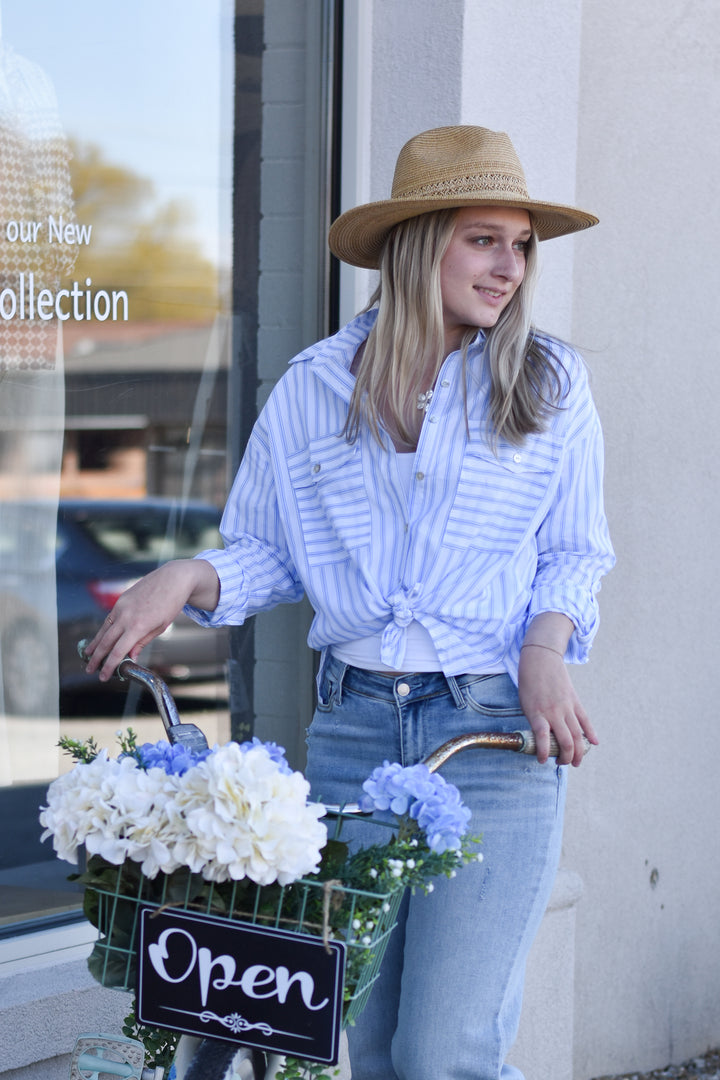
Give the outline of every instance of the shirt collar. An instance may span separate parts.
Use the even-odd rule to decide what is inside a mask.
[[[351,398],[354,386],[354,379],[349,370],[359,347],[367,338],[377,318],[377,307],[361,313],[335,334],[293,358],[290,362],[310,361],[314,373],[337,394],[348,402]],[[484,349],[486,340],[486,332],[480,328],[469,348],[469,356],[481,355]]]
[[[350,401],[355,381],[350,369],[357,350],[366,339],[377,318],[377,309],[374,308],[359,315],[333,335],[293,359],[291,363],[309,360],[314,374],[346,401]]]

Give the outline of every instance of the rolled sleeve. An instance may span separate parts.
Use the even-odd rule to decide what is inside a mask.
[[[572,441],[565,454],[559,484],[551,506],[537,534],[538,562],[528,613],[528,621],[543,612],[562,612],[573,622],[575,629],[568,645],[566,660],[576,663],[585,663],[599,624],[597,597],[602,576],[612,568],[615,562],[603,502],[603,443],[600,425],[594,406],[590,405],[582,433]]]
[[[286,540],[278,508],[274,476],[266,445],[260,435],[258,426],[252,436],[229,496],[221,524],[221,533],[225,546],[223,550],[205,550],[195,557],[209,562],[215,569],[220,582],[220,595],[218,604],[214,611],[205,611],[189,605],[184,609],[188,616],[204,626],[241,625],[250,616],[270,609],[280,603],[297,602],[304,596],[304,588],[298,578]]]
[[[220,582],[220,595],[218,604],[212,612],[189,605],[185,605],[184,612],[202,626],[240,625],[245,621],[247,606],[247,589],[245,585],[245,575],[242,568],[227,550],[205,550],[195,557],[209,562],[215,569]]]

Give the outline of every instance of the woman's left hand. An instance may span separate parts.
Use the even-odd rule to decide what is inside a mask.
[[[533,730],[536,740],[538,762],[545,763],[549,756],[549,735],[554,734],[559,746],[558,764],[581,765],[584,755],[583,735],[595,746],[599,742],[593,727],[578,698],[571,681],[562,655],[554,648],[527,642],[520,655],[518,687],[521,707]]]

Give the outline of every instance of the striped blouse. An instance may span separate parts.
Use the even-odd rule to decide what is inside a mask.
[[[461,355],[455,351],[445,359],[421,430],[409,494],[401,482],[396,455],[389,438],[382,447],[366,428],[351,445],[342,434],[354,383],[349,367],[377,314],[365,312],[333,336],[300,353],[275,387],[255,426],[227,502],[221,528],[225,549],[199,554],[216,568],[222,586],[216,611],[185,610],[206,625],[241,624],[249,615],[308,596],[315,613],[307,641],[315,650],[382,632],[381,660],[394,670],[402,670],[407,627],[415,619],[429,632],[446,675],[506,668],[516,680],[519,651],[529,620],[543,611],[563,612],[575,625],[565,659],[584,663],[598,624],[597,593],[601,576],[614,564],[602,499],[603,450],[601,430],[581,359],[560,342],[551,342],[567,373],[567,394],[541,434],[529,435],[520,447],[502,441],[493,449],[488,442],[488,381],[483,362],[484,337],[481,331],[468,354],[466,423]]]

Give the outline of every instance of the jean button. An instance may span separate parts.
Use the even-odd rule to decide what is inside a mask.
[[[402,697],[407,696],[410,692],[410,686],[406,683],[402,683],[398,684],[397,689],[398,694]]]

